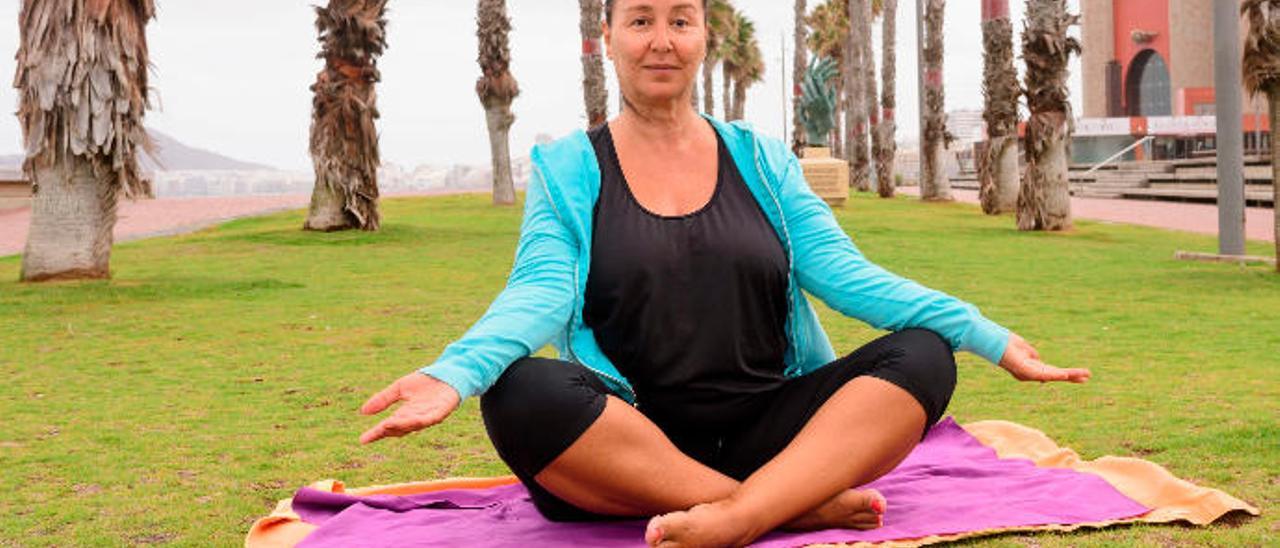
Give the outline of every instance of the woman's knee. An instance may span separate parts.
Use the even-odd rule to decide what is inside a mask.
[[[511,364],[499,379],[481,398],[481,412],[486,430],[500,457],[523,479],[530,478],[573,442],[602,413],[608,390],[594,374],[580,365],[548,358],[526,357]]]
[[[893,359],[884,366],[886,370],[877,375],[897,383],[915,397],[925,411],[927,424],[931,425],[941,418],[954,392],[957,380],[956,364],[954,354],[948,342],[936,333],[925,329],[909,329],[892,334],[891,339]]]
[[[947,388],[947,392],[953,391],[957,381],[956,363],[954,354],[949,343],[937,333],[927,329],[913,328],[896,333],[899,339],[898,346],[903,353],[902,361],[906,363],[908,371],[921,377],[920,381]]]

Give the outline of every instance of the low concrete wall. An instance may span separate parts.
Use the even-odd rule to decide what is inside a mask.
[[[31,186],[28,182],[20,180],[13,180],[6,178],[0,178],[0,211],[5,210],[17,209],[30,206],[32,193]]]

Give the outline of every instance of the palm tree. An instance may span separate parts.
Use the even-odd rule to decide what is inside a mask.
[[[846,5],[850,24],[845,47],[845,129],[845,157],[849,166],[850,186],[861,190],[867,184],[868,172],[868,154],[866,146],[866,129],[865,80],[862,43],[865,39],[863,35],[864,26],[860,23],[867,0],[848,0]]]
[[[832,157],[844,157],[843,146],[843,122],[841,118],[845,101],[845,48],[848,38],[847,4],[845,0],[827,0],[814,8],[806,18],[806,24],[810,32],[807,39],[808,48],[817,57],[824,57],[832,59],[838,68],[835,84],[837,101],[834,117],[836,122],[830,140]]]
[[[1081,51],[1077,40],[1067,35],[1068,28],[1078,22],[1078,16],[1067,14],[1065,0],[1027,0],[1024,30],[1022,37],[1022,56],[1027,65],[1024,80],[1027,103],[1030,114],[1026,130],[1026,172],[1017,202],[1017,225],[1020,230],[1064,230],[1072,227],[1068,181],[1068,148],[1073,125],[1067,85],[1067,65],[1071,53]]]
[[[924,142],[921,147],[921,198],[928,201],[952,201],[949,182],[943,171],[943,150],[947,145],[949,135],[945,126],[943,74],[943,24],[945,0],[926,0],[926,9],[924,18],[925,32],[923,57],[925,70],[925,110],[922,114],[924,131]]]
[[[754,26],[752,22],[744,17],[739,24],[741,31],[738,39],[734,42],[735,50],[732,54],[734,91],[732,99],[732,120],[743,119],[745,115],[746,92],[748,87],[760,81],[763,77],[765,67],[762,53],[757,40],[754,35]]]
[[[740,76],[749,77],[755,63],[763,63],[755,35],[754,23],[742,13],[735,12],[732,28],[734,32],[726,36],[720,44],[720,55],[722,71],[724,114],[725,120],[734,120],[741,118],[741,110],[737,104],[738,80]],[[748,85],[753,82],[747,82],[740,85]],[[762,74],[763,66],[758,70]],[[745,86],[741,91],[745,95]]]
[[[981,207],[986,214],[996,214],[1012,211],[1016,208],[1018,185],[1017,135],[1019,86],[1013,57],[1012,26],[1009,17],[1008,0],[988,0],[982,4],[982,27],[984,46],[984,73],[983,92],[985,100],[984,119],[986,123],[987,143],[978,161]]]
[[[20,94],[17,114],[22,127],[26,152],[23,171],[34,187],[30,227],[21,266],[20,280],[31,282],[60,279],[108,278],[118,196],[135,197],[150,194],[150,185],[139,173],[136,154],[152,146],[142,124],[148,101],[147,73],[149,62],[145,26],[156,14],[153,0],[24,0],[19,14],[20,37],[14,83]]]
[[[375,121],[377,117],[375,85],[381,78],[375,62],[386,47],[386,0],[330,0],[326,7],[315,7],[321,50],[317,57],[326,60],[312,87],[313,101],[310,148],[316,179],[308,217],[304,225],[305,230],[330,231],[352,229],[377,230],[380,225],[376,174],[380,161]]]
[[[729,0],[706,0],[706,26],[707,34],[706,57],[702,66],[703,78],[702,91],[704,102],[704,111],[708,114],[714,114],[713,72],[715,67],[721,58],[722,50],[721,44],[724,39],[734,33],[735,11]],[[729,94],[725,93],[725,105]]]
[[[477,4],[477,36],[479,47],[478,62],[483,73],[475,85],[476,92],[485,110],[491,149],[491,160],[493,180],[493,203],[497,205],[508,205],[515,203],[515,194],[511,171],[508,131],[514,120],[510,105],[519,92],[518,84],[509,71],[510,55],[507,36],[511,26],[506,13],[505,0],[480,0]]]
[[[1244,0],[1241,8],[1249,23],[1248,32],[1245,39],[1242,64],[1244,84],[1252,94],[1265,93],[1268,100],[1268,110],[1273,137],[1271,143],[1273,202],[1275,208],[1274,221],[1276,256],[1280,260],[1280,172],[1275,164],[1280,157],[1280,142],[1274,136],[1280,124],[1280,0]],[[1280,261],[1276,261],[1277,272],[1280,272]]]
[[[876,13],[874,6],[876,0],[862,0],[862,16],[857,18],[860,54],[862,68],[864,100],[862,117],[865,121],[862,127],[868,136],[858,140],[859,151],[858,156],[861,166],[861,177],[858,181],[858,191],[871,191],[871,177],[874,148],[868,143],[875,143],[879,120],[877,104],[876,71],[871,32],[872,22]]]
[[[608,115],[606,82],[601,52],[602,18],[602,0],[579,0],[580,8],[580,31],[582,38],[583,91],[588,127],[594,127],[605,122]]]
[[[806,27],[805,23],[806,5],[806,0],[796,0],[794,12],[794,50],[792,83],[793,81],[793,119],[792,150],[795,155],[800,156],[805,145],[805,132],[803,128],[801,117],[801,85],[808,60],[806,44]]]
[[[894,170],[894,160],[896,152],[894,111],[896,106],[896,58],[896,22],[897,0],[883,0],[882,13],[882,31],[881,104],[882,112],[878,132],[877,147],[875,152],[878,194],[882,197],[892,197],[895,191]]]

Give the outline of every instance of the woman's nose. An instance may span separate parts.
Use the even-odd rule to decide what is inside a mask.
[[[656,31],[650,44],[650,49],[656,52],[670,52],[673,48],[670,29],[662,25],[658,25]]]

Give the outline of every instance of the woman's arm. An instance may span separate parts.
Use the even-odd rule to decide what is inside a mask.
[[[781,178],[781,201],[792,241],[797,274],[802,288],[814,294],[833,308],[849,316],[860,319],[880,329],[897,330],[913,327],[929,329],[941,335],[955,349],[971,351],[1000,366],[1020,381],[1053,381],[1086,382],[1091,376],[1089,369],[1056,367],[1041,361],[1038,351],[1021,337],[986,318],[974,306],[891,273],[867,261],[837,223],[829,207],[811,191],[804,181],[798,160],[788,151],[788,161]]]
[[[970,351],[994,363],[1000,364],[1010,338],[1009,330],[986,318],[972,305],[889,272],[867,260],[837,223],[830,209],[805,183],[799,162],[793,154],[786,152],[787,161],[780,175],[780,199],[792,243],[796,271],[801,287],[841,313],[864,321],[876,328],[895,331],[914,327],[932,330],[948,341],[953,349]]]
[[[505,288],[495,299],[482,317],[459,339],[446,347],[441,356],[419,371],[442,381],[457,390],[462,399],[482,393],[494,383],[508,365],[546,345],[569,322],[575,297],[574,274],[577,245],[574,237],[561,221],[549,199],[541,171],[535,168],[526,189],[525,210],[513,266]]]
[[[544,179],[536,167],[527,188],[524,216],[513,267],[504,290],[496,297],[486,312],[461,338],[449,345],[435,362],[397,380],[370,398],[359,410],[366,415],[378,414],[397,402],[402,404],[392,413],[360,435],[360,443],[369,443],[388,436],[402,436],[441,422],[456,409],[462,400],[486,391],[510,364],[544,346],[569,322],[575,297],[574,272],[577,249],[574,238],[561,222],[548,198]]]

